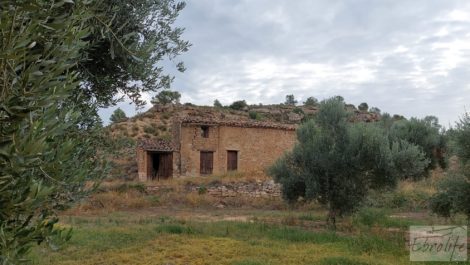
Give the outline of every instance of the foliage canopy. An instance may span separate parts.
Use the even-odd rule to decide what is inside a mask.
[[[328,206],[330,213],[330,221],[335,222],[336,215],[348,214],[356,209],[363,200],[369,189],[394,185],[398,179],[422,172],[429,162],[417,146],[401,140],[390,142],[387,133],[378,126],[362,123],[348,123],[349,113],[346,112],[344,102],[336,97],[320,102],[320,108],[314,120],[310,120],[302,125],[297,132],[298,143],[291,152],[287,153],[270,168],[270,174],[281,184],[284,198],[290,201],[294,201],[301,197],[310,200],[316,200],[323,204]]]
[[[126,119],[127,119],[127,117],[125,113],[121,108],[117,108],[112,114],[110,117],[110,121],[113,123],[115,123],[123,121]]]
[[[433,169],[438,165],[445,169],[447,165],[447,161],[445,156],[446,146],[445,136],[440,132],[441,128],[436,117],[432,116],[428,116],[423,119],[412,118],[409,120],[405,120],[405,119],[394,121],[390,127],[389,131],[391,139],[394,140],[401,139],[420,147],[430,161],[431,163],[427,166],[426,170],[422,175],[413,177],[418,178],[427,175],[429,170]]]
[[[230,108],[236,110],[242,110],[248,106],[245,100],[238,100],[240,101],[236,101],[232,103],[229,107]]]
[[[457,122],[456,127],[452,134],[452,141],[457,155],[461,163],[459,169],[453,172],[449,172],[448,177],[441,182],[438,188],[438,192],[431,198],[430,205],[433,212],[445,217],[449,217],[457,213],[465,214],[469,223],[470,223],[470,117],[469,113],[465,113],[461,119]]]
[[[106,174],[104,159],[97,150],[106,148],[107,140],[100,132],[101,122],[97,115],[98,107],[115,103],[117,92],[128,96],[138,103],[141,91],[152,91],[169,85],[171,78],[163,74],[157,63],[166,57],[172,58],[187,49],[188,43],[180,40],[182,30],[171,26],[184,4],[170,0],[162,1],[139,0],[130,2],[113,0],[99,1],[21,1],[5,0],[0,2],[0,191],[0,264],[17,264],[33,244],[47,243],[55,249],[60,241],[69,238],[70,234],[57,227],[57,213],[93,190],[93,185],[85,185],[89,181],[96,181]]]
[[[181,94],[177,91],[164,90],[160,92],[152,99],[152,103],[155,104],[161,104],[163,105],[173,103],[171,104],[178,103],[181,97]]]
[[[81,81],[81,92],[88,101],[95,101],[102,107],[112,105],[122,98],[116,98],[117,93],[131,98],[138,106],[146,103],[141,100],[141,92],[155,92],[160,89],[168,89],[173,79],[170,75],[165,74],[162,64],[163,59],[173,61],[182,53],[188,50],[190,42],[182,40],[183,29],[173,25],[180,11],[185,7],[185,3],[172,0],[135,0],[131,1],[111,0],[95,1],[88,8],[92,13],[92,18],[83,21],[90,30],[84,38],[88,45],[81,52],[81,59],[75,70],[79,73],[79,77]],[[182,72],[185,68],[182,62],[176,62],[177,69]]]
[[[318,100],[314,97],[310,96],[312,97],[308,97],[304,103],[305,106],[317,106],[318,104]]]
[[[297,104],[298,102],[299,101],[295,100],[295,98],[293,94],[289,94],[291,95],[286,95],[285,104],[287,105],[291,105],[293,106]]]

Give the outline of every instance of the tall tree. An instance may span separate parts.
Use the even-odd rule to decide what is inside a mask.
[[[118,93],[127,96],[140,106],[146,103],[141,100],[141,92],[155,92],[160,89],[168,89],[174,77],[164,73],[162,63],[166,59],[175,61],[178,55],[188,50],[190,46],[189,42],[182,40],[183,28],[175,27],[174,23],[180,12],[185,6],[185,2],[178,2],[174,0],[135,0],[131,1],[113,0],[96,1],[93,7],[93,17],[85,22],[89,24],[91,30],[86,39],[89,44],[83,52],[83,59],[78,65],[77,70],[80,74],[82,92],[89,100],[96,101],[101,106],[111,106],[122,98],[115,98]],[[182,72],[185,68],[183,62],[176,62],[177,69]]]
[[[173,103],[171,104],[178,103],[181,97],[181,94],[178,92],[176,91],[164,90],[159,93],[152,99],[152,103],[155,105],[157,104],[161,104],[163,105]]]
[[[228,107],[235,110],[242,110],[248,106],[245,100],[237,100],[239,101],[235,101]]]
[[[125,113],[121,108],[117,108],[112,114],[110,117],[110,121],[113,123],[115,123],[123,121],[126,119],[127,119],[127,117]]]
[[[286,95],[285,104],[287,105],[291,105],[295,106],[296,105],[298,101],[296,100],[295,99],[294,95],[292,94],[288,95]]]
[[[215,99],[213,105],[215,108],[223,108],[223,106],[218,99]]]
[[[441,128],[436,117],[430,116],[424,119],[412,118],[406,121],[405,119],[394,121],[390,128],[390,136],[393,140],[400,139],[405,140],[420,147],[425,152],[426,156],[431,162],[422,176],[426,176],[429,170],[434,169],[438,164],[443,168],[445,168],[447,164],[446,157],[444,156],[446,148],[445,136],[441,132]],[[416,177],[421,177],[419,176],[413,176]]]
[[[297,132],[298,143],[291,152],[287,153],[272,166],[270,173],[276,181],[282,184],[282,191],[285,199],[293,201],[300,197],[312,200],[317,200],[328,207],[329,211],[328,221],[334,225],[337,216],[349,213],[355,210],[370,189],[394,185],[398,179],[408,175],[423,171],[429,162],[418,147],[403,141],[390,142],[385,131],[378,127],[369,124],[361,123],[353,124],[348,122],[349,115],[345,110],[344,102],[336,98],[332,98],[322,102],[315,119],[307,122],[300,127]]]
[[[441,182],[438,187],[438,192],[430,199],[430,205],[433,212],[445,217],[449,217],[455,214],[460,213],[467,215],[467,221],[470,225],[470,113],[465,113],[461,119],[457,122],[456,127],[452,134],[452,139],[455,151],[460,161],[459,170],[449,172],[448,177]]]
[[[0,264],[15,264],[25,255],[32,244],[47,243],[54,245],[61,239],[66,239],[70,235],[54,225],[57,221],[57,212],[94,190],[84,183],[105,176],[106,171],[101,153],[96,151],[108,140],[99,133],[100,123],[97,114],[97,107],[112,104],[118,91],[128,95],[138,103],[140,92],[156,89],[167,85],[171,79],[161,74],[154,64],[166,56],[173,57],[188,47],[187,43],[180,41],[181,30],[171,26],[178,12],[185,5],[169,1],[87,1],[83,0],[67,1],[25,1],[3,0],[0,4],[0,214]]]
[[[365,112],[367,112],[369,108],[367,103],[363,102],[364,103],[361,103],[358,107],[359,110]]]
[[[306,101],[304,103],[305,106],[317,106],[318,104],[318,100],[314,97],[310,96],[312,97],[308,97]]]

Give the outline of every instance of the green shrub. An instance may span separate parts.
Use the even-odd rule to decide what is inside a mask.
[[[369,227],[382,224],[386,222],[388,218],[387,216],[387,212],[383,209],[381,209],[365,207],[356,212],[353,217],[353,223],[357,225],[363,225]]]
[[[249,114],[250,119],[259,120],[257,121],[262,120],[264,119],[264,116],[261,114],[255,111],[250,111]]]
[[[297,107],[296,106],[293,110],[293,112],[297,114],[302,115],[304,114],[304,112],[301,108]]]
[[[249,111],[249,115],[250,119],[255,119],[256,120],[258,116],[258,113],[255,111]]]
[[[156,231],[159,233],[178,234],[194,234],[194,230],[192,227],[188,226],[181,225],[177,224],[162,224],[158,226],[157,225]]]
[[[198,187],[198,194],[202,195],[207,193],[207,189],[206,187],[202,185],[203,186]]]
[[[150,126],[145,126],[144,128],[144,132],[150,134],[156,134],[157,132],[158,131],[154,128],[156,127]]]
[[[388,205],[392,208],[402,208],[408,205],[409,205],[409,198],[407,198],[406,194],[405,194],[401,192],[393,192],[391,196],[390,202]]]
[[[466,215],[468,223],[470,223],[470,174],[465,172],[466,173],[458,172],[452,172],[446,179],[442,180],[438,187],[438,191],[430,200],[430,207],[433,212],[444,217],[449,217],[459,213]]]

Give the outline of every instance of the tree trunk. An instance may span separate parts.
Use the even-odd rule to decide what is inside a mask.
[[[337,211],[334,209],[329,209],[327,220],[327,225],[330,227],[334,230],[336,230],[336,219]]]

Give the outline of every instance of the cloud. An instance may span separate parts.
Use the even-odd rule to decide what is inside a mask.
[[[344,96],[347,102],[357,104],[364,102],[388,112],[421,117],[428,115],[438,116],[443,124],[455,121],[470,103],[469,83],[470,74],[470,4],[466,1],[434,1],[422,0],[410,1],[336,0],[310,1],[306,0],[290,1],[273,0],[241,1],[189,0],[177,21],[178,25],[187,28],[183,37],[193,43],[190,51],[180,57],[188,67],[184,74],[173,72],[176,77],[173,87],[182,93],[182,102],[211,105],[216,98],[226,105],[238,99],[245,99],[250,103],[278,103],[283,101],[286,94],[293,94],[301,101],[312,95],[320,99],[338,95]]]

